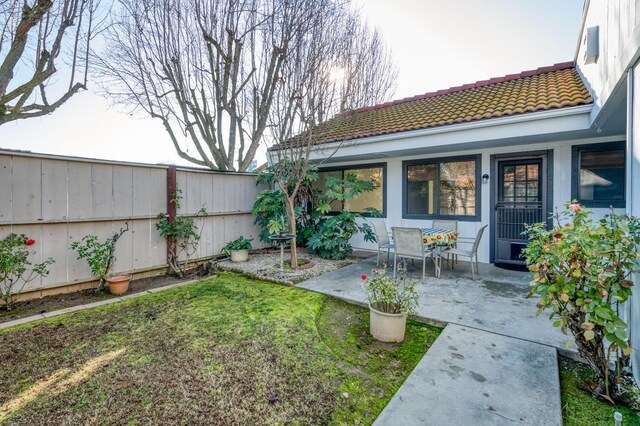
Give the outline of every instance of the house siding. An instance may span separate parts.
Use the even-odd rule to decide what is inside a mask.
[[[413,227],[426,227],[431,225],[432,219],[408,219],[403,217],[403,162],[420,159],[434,159],[446,157],[480,155],[481,169],[477,175],[490,174],[489,183],[478,182],[481,186],[480,209],[480,218],[460,221],[458,225],[460,237],[473,238],[482,226],[489,225],[479,249],[479,262],[489,263],[491,259],[490,241],[493,237],[493,230],[490,225],[493,208],[491,201],[491,188],[494,177],[491,170],[491,156],[502,154],[552,150],[553,179],[551,183],[553,195],[552,208],[562,208],[566,202],[571,200],[572,152],[572,146],[593,143],[625,140],[624,136],[602,138],[557,141],[549,143],[508,146],[476,150],[441,152],[434,154],[427,151],[422,155],[392,158],[387,159],[387,177],[386,200],[387,210],[386,221],[389,228],[394,226]],[[364,249],[375,250],[375,244],[365,242],[361,235],[357,235],[352,238],[352,245],[358,249]],[[366,164],[368,161],[352,161],[350,162],[335,162],[330,165],[341,166],[361,164]],[[609,210],[605,208],[594,208],[595,218],[602,217]],[[617,209],[618,212],[624,212],[624,209]]]

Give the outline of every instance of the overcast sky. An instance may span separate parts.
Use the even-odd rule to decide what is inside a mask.
[[[575,51],[584,0],[356,0],[357,4],[368,21],[380,28],[399,69],[395,99],[509,74],[562,62],[574,60]],[[139,116],[132,116],[113,107],[90,88],[89,91],[78,94],[50,116],[0,125],[0,147],[48,153],[140,162],[189,164],[178,157],[160,122]],[[264,161],[264,152],[260,152],[258,162]]]

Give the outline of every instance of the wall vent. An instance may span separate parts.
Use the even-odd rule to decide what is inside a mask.
[[[587,29],[585,37],[585,55],[584,59],[586,64],[596,63],[599,55],[599,26],[594,26]]]

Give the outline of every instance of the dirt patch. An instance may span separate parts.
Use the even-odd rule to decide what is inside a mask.
[[[106,291],[97,292],[92,289],[88,289],[80,291],[66,294],[54,295],[22,302],[18,301],[10,312],[0,308],[0,323],[35,315],[81,305],[119,297]],[[131,281],[127,294],[138,293],[165,286],[181,282],[192,280],[199,277],[197,270],[192,270],[183,278],[178,278],[174,276],[164,275]]]
[[[299,253],[298,257],[304,264],[300,269],[294,270],[285,268],[286,279],[280,279],[277,277],[280,261],[280,252],[263,253],[252,254],[247,262],[238,263],[234,263],[227,259],[219,260],[216,265],[221,269],[230,271],[239,272],[255,278],[288,284],[295,284],[316,276],[324,274],[349,265],[355,263],[356,259],[350,258],[339,261],[323,259],[313,254],[307,253]],[[285,260],[289,258],[289,253],[285,253]]]

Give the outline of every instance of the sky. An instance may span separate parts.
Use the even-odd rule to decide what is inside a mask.
[[[584,0],[354,0],[355,4],[369,23],[380,29],[398,67],[397,87],[393,100],[532,69],[574,59]],[[89,90],[78,94],[49,116],[10,123],[0,126],[0,148],[105,159],[151,163],[190,164],[178,157],[168,136],[159,121],[139,115],[133,115],[113,106],[89,84]],[[257,159],[259,164],[265,161],[265,151],[260,149]]]

